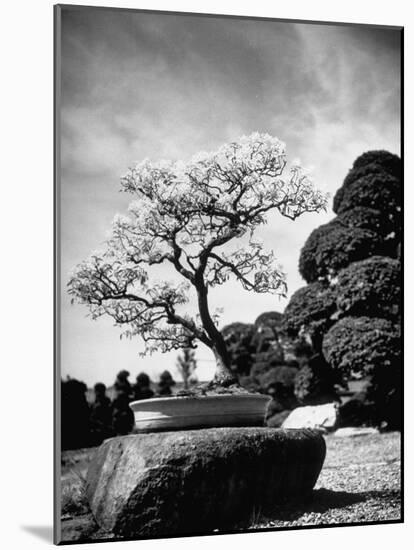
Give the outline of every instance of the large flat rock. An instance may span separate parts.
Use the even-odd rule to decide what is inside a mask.
[[[321,435],[310,430],[284,430],[268,428],[215,428],[209,429],[132,435],[110,439],[102,444],[90,465],[87,476],[87,494],[93,515],[101,527],[121,537],[153,537],[170,535],[207,533],[217,529],[229,529],[248,520],[256,513],[268,514],[275,505],[288,498],[309,493],[317,481],[326,453],[325,441]]]

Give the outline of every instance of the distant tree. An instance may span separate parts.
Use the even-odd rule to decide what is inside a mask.
[[[275,367],[286,365],[285,354],[286,339],[282,329],[282,313],[271,310],[260,315],[253,324],[239,323],[233,323],[224,327],[222,331],[232,362],[232,368],[237,375],[240,383],[243,387],[253,391],[266,391],[262,384],[263,376],[266,372]]]
[[[250,372],[254,359],[255,348],[252,341],[255,330],[254,324],[236,322],[225,326],[221,331],[229,354],[231,369],[235,372],[238,377],[248,376]]]
[[[336,288],[336,302],[340,316],[349,315],[367,315],[387,318],[398,315],[400,311],[401,291],[401,267],[399,261],[386,257],[374,256],[358,262],[354,262],[339,272]]]
[[[124,394],[126,395],[128,399],[132,399],[133,395],[132,387],[128,379],[131,374],[126,370],[121,370],[117,375],[114,385],[115,390],[117,395]]]
[[[151,398],[154,396],[154,392],[151,388],[151,380],[147,373],[141,371],[136,378],[136,382],[133,387],[134,397],[135,400],[139,400]]]
[[[271,369],[286,365],[285,349],[286,343],[283,338],[282,319],[282,315],[280,312],[273,311],[260,314],[254,324],[255,330],[252,339],[252,345],[254,349],[253,362],[250,373],[251,378],[258,384],[262,391],[266,391],[263,385],[263,376]]]
[[[257,333],[264,329],[270,329],[273,331],[273,335],[277,336],[279,334],[281,325],[282,325],[283,315],[281,312],[275,311],[270,311],[262,313],[258,316],[254,323]]]
[[[130,338],[138,334],[144,339],[146,352],[159,351],[164,352],[185,347],[194,347],[196,342],[201,342],[211,349],[216,359],[216,382],[223,384],[235,382],[224,340],[217,326],[217,315],[210,311],[208,292],[210,288],[224,284],[231,276],[239,281],[245,290],[261,293],[286,294],[285,276],[280,270],[272,251],[265,251],[261,243],[254,239],[255,230],[266,222],[266,217],[272,210],[293,221],[306,212],[318,212],[326,208],[326,197],[315,186],[300,166],[293,164],[287,177],[283,175],[286,165],[285,145],[277,139],[266,134],[256,133],[222,147],[216,153],[202,153],[189,162],[164,162],[152,163],[146,160],[133,167],[122,179],[122,189],[133,195],[134,199],[129,208],[129,216],[116,216],[113,225],[113,231],[104,251],[96,253],[77,267],[69,282],[69,292],[74,299],[86,305],[95,319],[104,315],[111,316]],[[159,282],[150,279],[151,270],[160,263],[170,267],[182,277],[183,283]],[[178,314],[178,308],[187,302],[191,286],[197,295],[198,315]],[[223,246],[239,242],[239,247],[231,251]]]
[[[75,379],[70,378],[61,381],[61,445],[62,449],[75,449],[91,445],[89,415],[89,408],[86,396],[87,387],[85,383]]]
[[[189,389],[190,383],[195,381],[195,373],[197,366],[197,362],[195,357],[195,353],[194,349],[188,348],[184,348],[177,358],[177,368],[183,380],[184,386],[185,389]]]
[[[133,429],[135,421],[133,412],[129,406],[129,397],[125,392],[121,391],[116,396],[112,403],[112,429],[115,434],[120,435],[126,435],[130,433]]]
[[[162,396],[169,396],[173,393],[171,389],[176,383],[173,378],[170,372],[171,371],[166,370],[161,373],[157,388],[157,395]]]
[[[91,406],[90,416],[91,436],[94,444],[99,445],[105,439],[113,435],[111,427],[112,419],[112,408],[110,400],[106,395],[106,386],[102,383],[96,383],[94,387],[94,395],[95,393],[94,401]]]

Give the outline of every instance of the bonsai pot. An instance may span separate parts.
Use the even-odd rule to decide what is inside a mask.
[[[135,432],[147,432],[164,431],[197,428],[248,426],[264,426],[265,410],[271,397],[260,394],[225,394],[223,395],[171,397],[155,398],[131,402],[130,406],[135,416]]]

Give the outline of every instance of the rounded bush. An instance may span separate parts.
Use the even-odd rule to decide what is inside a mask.
[[[256,329],[262,326],[271,327],[278,327],[281,325],[283,316],[282,313],[275,311],[271,311],[269,312],[265,312],[259,315],[254,323]]]
[[[251,343],[254,332],[254,325],[245,323],[235,322],[224,327],[221,332],[225,341],[228,353],[230,357],[231,367],[233,371],[240,375],[245,376],[249,374],[253,359],[254,348]]]
[[[379,163],[373,162],[368,164],[367,164],[353,168],[349,171],[345,178],[343,182],[343,187],[347,187],[355,181],[366,176],[374,174],[384,174],[394,175],[387,172]]]
[[[399,179],[401,179],[402,171],[402,165],[400,157],[385,150],[374,150],[363,153],[353,162],[353,168],[356,169],[362,168],[368,165],[375,164],[381,166],[386,172]]]
[[[273,367],[262,375],[260,380],[261,386],[264,391],[268,392],[269,388],[272,387],[278,388],[281,387],[291,389],[293,393],[295,377],[298,371],[298,368],[293,367],[285,365],[281,365],[279,366]]]
[[[348,210],[337,216],[333,221],[339,225],[349,228],[357,228],[372,231],[384,237],[389,235],[396,229],[389,216],[375,209],[363,207],[356,207]]]
[[[263,375],[272,368],[281,366],[285,364],[285,359],[283,350],[280,345],[279,346],[271,347],[266,351],[257,353],[254,354],[254,361],[250,371],[250,375],[260,381],[261,376]]]
[[[260,314],[254,324],[254,334],[251,342],[256,352],[256,362],[259,360],[257,356],[270,352],[271,354],[278,353],[283,357],[284,351],[282,335],[282,313],[273,311]]]
[[[294,293],[285,309],[283,319],[283,324],[288,336],[296,338],[302,330],[307,333],[311,338],[316,348],[315,341],[320,342],[323,335],[332,324],[334,322],[331,318],[336,310],[336,300],[335,291],[332,287],[325,283],[317,281],[299,289]]]
[[[368,315],[384,317],[398,314],[400,309],[401,291],[401,270],[399,261],[387,257],[375,256],[365,260],[353,263],[339,272],[336,290],[336,304],[341,315]]]
[[[360,178],[347,186],[342,186],[337,192],[334,197],[333,204],[333,209],[335,213],[340,214],[358,206],[363,207],[372,208],[380,211],[385,215],[391,216],[395,223],[399,222],[399,213],[401,209],[401,185],[399,180],[392,176],[384,172],[385,173],[374,173]]]
[[[326,279],[336,276],[339,270],[347,266],[352,262],[364,259],[370,256],[383,254],[386,250],[383,239],[377,234],[367,229],[344,227],[334,220],[317,228],[311,233],[301,251],[299,261],[299,271],[304,280],[309,283],[314,282],[321,278]]]
[[[336,381],[335,373],[328,363],[327,363],[322,355],[316,354],[296,373],[294,384],[294,393],[299,402],[303,405],[318,405],[338,400],[334,385]]]
[[[325,358],[331,366],[341,372],[345,379],[349,378],[355,375],[361,375],[365,376],[373,374],[378,369],[390,369],[399,364],[401,351],[400,328],[389,320],[363,316],[365,317],[347,317],[340,320],[334,325],[330,329],[324,337],[322,350]]]

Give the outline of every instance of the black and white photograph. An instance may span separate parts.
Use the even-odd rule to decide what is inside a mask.
[[[254,532],[275,531],[402,522],[403,308],[403,30],[401,26],[279,19],[68,5],[54,6],[56,323],[55,360],[55,544],[119,541],[244,533],[254,545]]]

